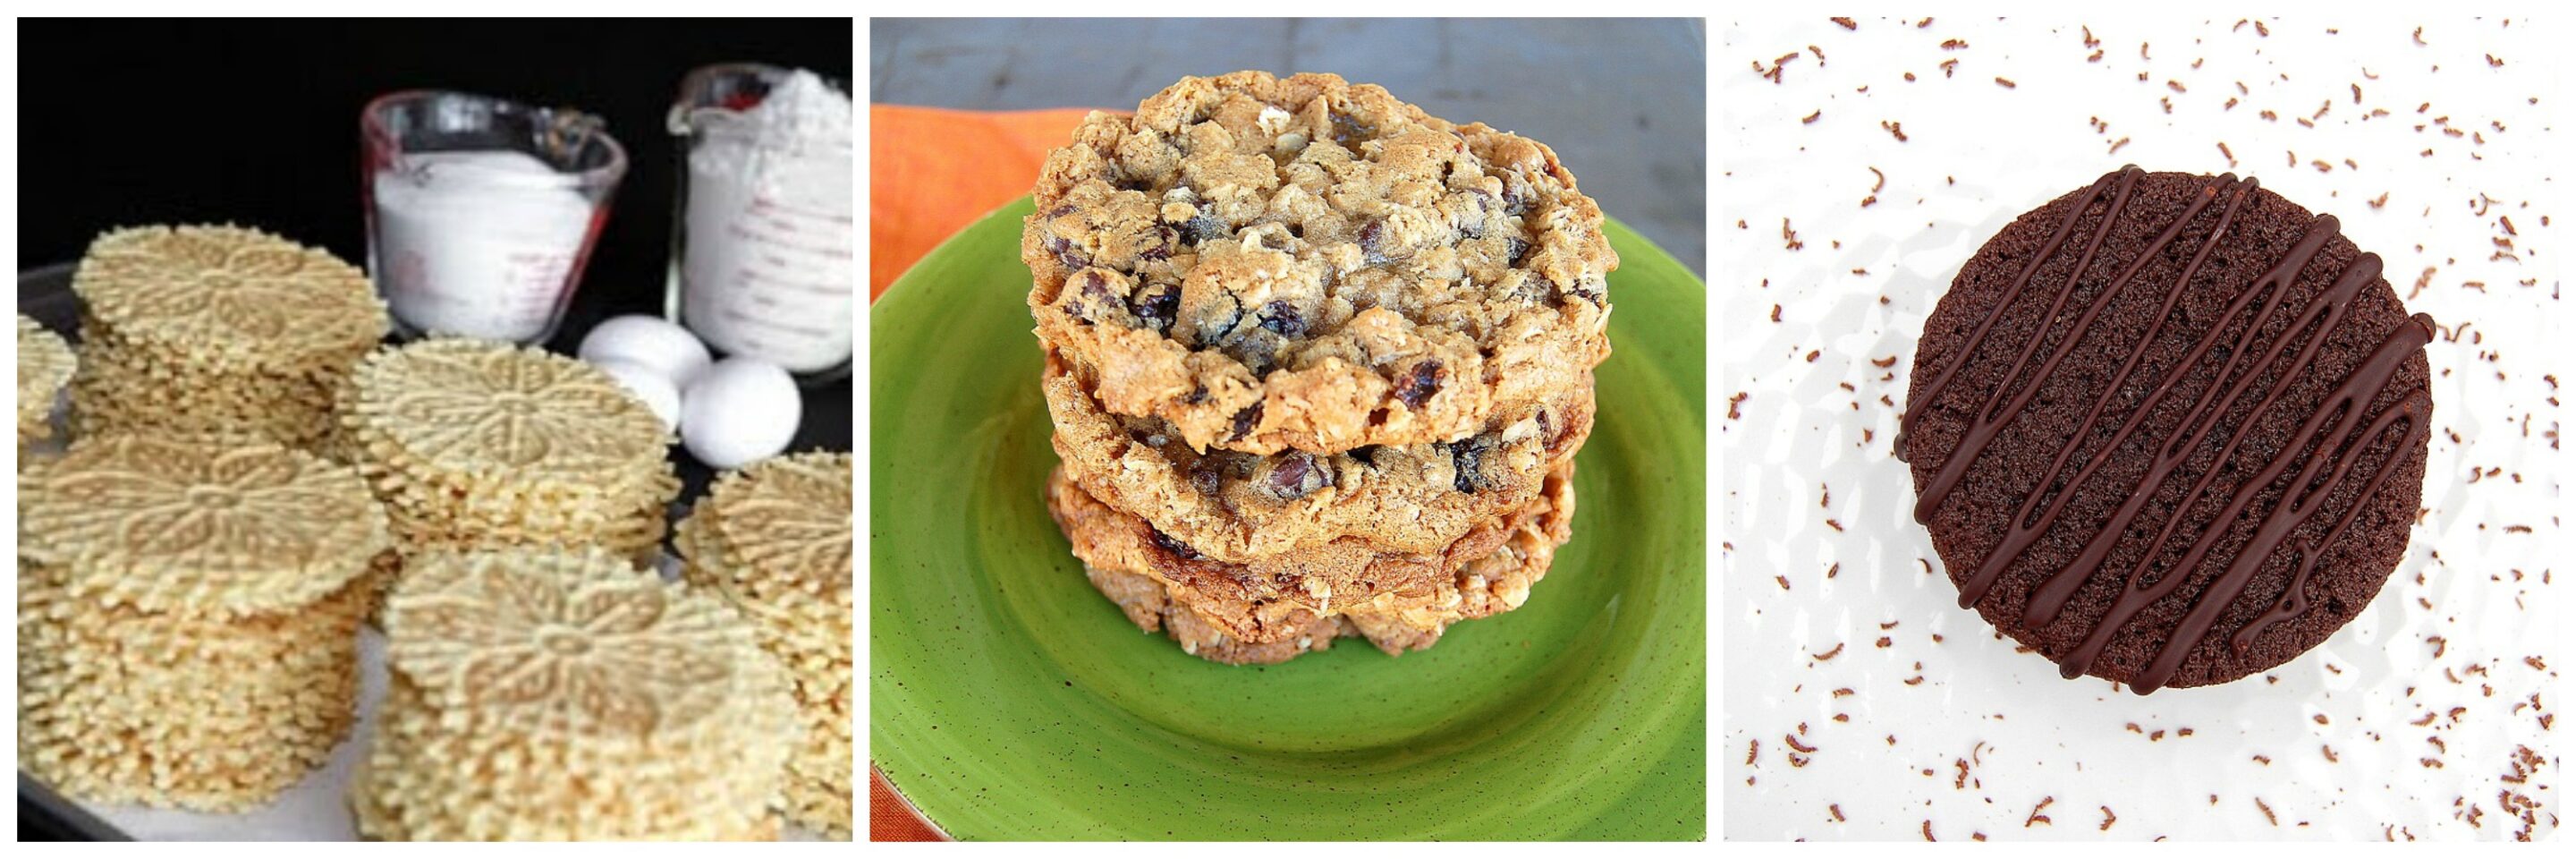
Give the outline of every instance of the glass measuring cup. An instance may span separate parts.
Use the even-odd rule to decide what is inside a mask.
[[[552,337],[577,284],[629,159],[598,117],[568,109],[535,107],[499,98],[451,91],[411,90],[387,94],[368,103],[360,115],[364,154],[362,190],[369,237],[368,267],[402,337],[449,334],[526,343],[540,343]]]
[[[841,85],[807,72],[760,64],[740,63],[700,67],[686,76],[666,121],[680,159],[666,313],[720,352],[769,360],[808,382],[844,376],[850,368],[856,303],[855,228],[852,182],[855,165],[850,97]]]

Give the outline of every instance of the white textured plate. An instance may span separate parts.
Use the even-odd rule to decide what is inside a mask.
[[[1718,189],[1721,400],[1724,741],[1719,746],[1724,836],[1741,839],[2141,840],[2155,838],[2504,839],[2553,835],[2559,811],[2554,587],[2557,415],[2553,318],[2559,310],[2549,121],[2563,32],[2522,21],[2422,21],[2336,22],[2132,21],[1860,20],[1854,30],[1821,19],[1724,26],[1718,53]],[[2405,559],[2369,610],[2322,646],[2260,678],[2140,697],[2095,679],[2068,681],[1961,608],[1923,529],[1911,520],[1912,482],[1889,448],[1922,320],[1963,261],[2012,217],[2130,161],[2152,170],[2250,173],[2292,201],[2339,217],[2357,245],[2382,255],[2400,296],[2444,325],[2431,350],[2437,420],[2421,517]]]

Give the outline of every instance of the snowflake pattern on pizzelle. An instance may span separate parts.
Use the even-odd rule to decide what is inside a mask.
[[[205,602],[246,609],[300,604],[332,591],[366,568],[366,560],[387,543],[384,518],[354,471],[302,453],[267,444],[232,446],[206,438],[123,435],[83,441],[59,460],[32,469],[21,509],[21,555],[42,563],[75,563],[104,587],[146,604]]]
[[[642,736],[683,728],[720,709],[732,688],[746,631],[711,600],[679,598],[679,590],[607,556],[533,552],[426,555],[409,573],[387,610],[391,664],[445,707],[461,707],[508,730],[543,736],[580,737],[603,732]]]
[[[522,469],[542,466],[545,471],[574,478],[591,477],[659,456],[665,430],[644,405],[602,373],[579,362],[543,351],[469,340],[433,340],[375,356],[359,371],[361,389],[367,393],[359,408],[389,415],[387,433],[412,455],[435,461],[480,461]]]
[[[746,471],[717,489],[718,520],[743,562],[766,573],[819,584],[836,582],[845,588],[852,575],[852,470],[849,456],[801,455],[771,459]]]
[[[251,229],[191,226],[174,228],[138,228],[104,235],[92,246],[77,277],[79,288],[95,312],[124,331],[149,331],[166,338],[207,341],[250,340],[291,351],[304,347],[331,348],[381,334],[382,312],[362,272],[321,252]],[[376,322],[376,331],[360,331],[349,327],[359,321]]]

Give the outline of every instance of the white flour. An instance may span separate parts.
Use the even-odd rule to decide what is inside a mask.
[[[578,190],[558,183],[556,171],[536,157],[512,150],[415,153],[373,177],[376,278],[394,316],[410,328],[428,332],[527,342],[546,335],[570,286],[567,279],[578,259],[593,216],[593,206]]]
[[[698,116],[697,141],[689,156],[681,272],[683,324],[723,353],[758,357],[799,373],[830,369],[852,355],[856,281],[852,193],[852,102],[812,73],[799,70],[775,86],[759,103],[739,113],[705,109]]]

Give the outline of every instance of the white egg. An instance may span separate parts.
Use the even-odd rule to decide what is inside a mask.
[[[620,359],[592,359],[590,363],[642,400],[661,421],[667,430],[676,430],[681,418],[681,392],[654,369],[631,361]]]
[[[675,390],[684,391],[695,378],[709,367],[712,359],[707,347],[685,328],[662,318],[645,315],[624,315],[607,319],[591,329],[580,344],[577,356],[588,362],[624,361],[657,373]]]
[[[793,438],[801,418],[801,395],[790,375],[780,366],[753,358],[734,357],[712,364],[682,391],[680,433],[687,450],[700,461],[720,469],[736,468],[783,451]]]

